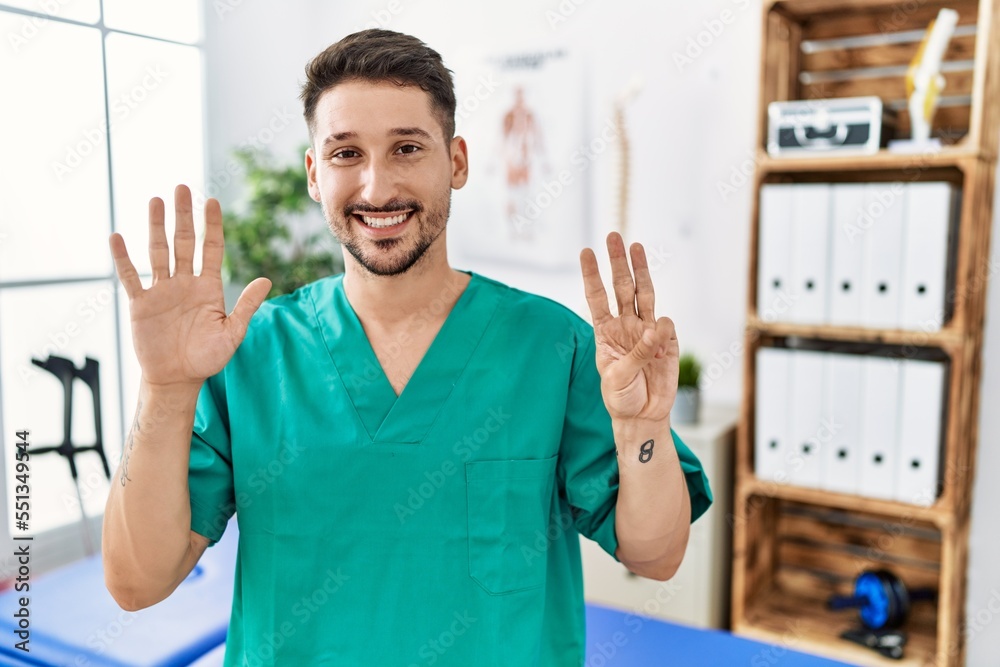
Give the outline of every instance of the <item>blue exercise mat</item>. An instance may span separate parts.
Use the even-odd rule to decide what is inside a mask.
[[[22,658],[11,656],[5,653],[0,653],[0,664],[4,667],[48,667],[40,663],[26,661]]]
[[[694,628],[665,622],[588,604],[586,610],[588,640],[585,667],[757,667],[766,666],[787,667],[853,667],[842,663],[789,650],[785,648],[736,637],[727,632]],[[225,647],[221,645],[190,666],[193,667],[222,667]]]
[[[17,599],[25,594],[10,590],[0,596],[0,633],[6,638],[0,645],[0,665],[75,667],[180,667],[188,665],[224,642],[230,618],[238,537],[236,519],[230,521],[221,540],[206,551],[192,572],[166,600],[137,612],[122,611],[106,589],[101,559],[99,554],[32,579],[29,593],[31,618],[29,654],[12,647],[16,640],[13,614],[19,606]]]
[[[222,667],[224,664],[225,651],[226,645],[223,643],[206,654],[190,665],[190,667]]]
[[[758,667],[764,665],[779,665],[783,667],[856,667],[851,665],[790,650],[783,646],[766,644],[735,636],[728,632],[689,627],[594,605],[586,605],[587,649],[586,667]]]

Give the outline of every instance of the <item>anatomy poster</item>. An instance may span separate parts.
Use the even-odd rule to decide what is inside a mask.
[[[455,193],[449,233],[462,255],[552,269],[578,267],[578,255],[586,240],[585,204],[588,189],[588,153],[584,148],[585,106],[582,70],[579,61],[562,48],[489,57],[472,64],[457,83],[456,132],[467,140],[470,157],[470,178],[465,188]]]

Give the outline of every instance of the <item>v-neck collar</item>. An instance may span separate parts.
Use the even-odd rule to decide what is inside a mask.
[[[346,296],[343,286],[343,274],[317,282],[311,293],[314,309],[328,351],[356,413],[372,442],[420,444],[430,429],[484,334],[499,304],[501,292],[476,273],[464,270],[471,278],[398,398],[377,358],[357,315]]]

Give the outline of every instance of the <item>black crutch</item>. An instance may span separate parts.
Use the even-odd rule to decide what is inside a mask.
[[[89,556],[94,553],[94,547],[90,536],[75,457],[79,453],[92,450],[97,452],[101,460],[106,475],[110,481],[110,470],[103,447],[102,424],[100,406],[99,361],[87,356],[84,369],[78,369],[71,360],[51,354],[46,361],[32,358],[32,363],[52,373],[62,383],[64,394],[64,403],[63,418],[64,433],[62,442],[58,445],[32,448],[31,453],[37,455],[55,452],[62,456],[68,461],[77,494],[81,512],[81,523],[83,530],[86,550]],[[86,446],[75,446],[72,441],[72,434],[73,380],[78,377],[85,382],[93,394],[95,433],[95,444]]]

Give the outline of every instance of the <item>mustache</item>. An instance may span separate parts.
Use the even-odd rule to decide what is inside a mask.
[[[411,200],[393,199],[388,201],[384,205],[377,207],[365,202],[356,202],[347,204],[343,209],[344,216],[348,217],[356,213],[378,213],[389,214],[397,212],[410,211],[417,213],[422,211],[423,207],[415,200]]]

